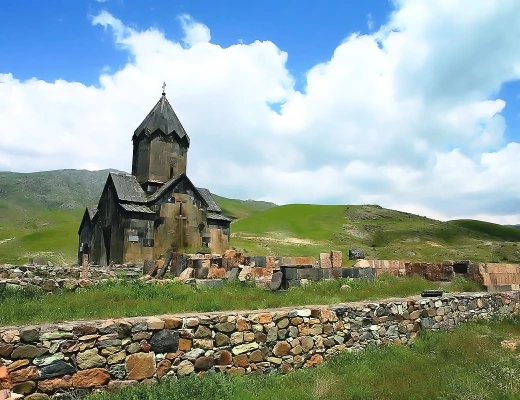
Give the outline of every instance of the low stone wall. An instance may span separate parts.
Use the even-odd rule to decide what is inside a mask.
[[[272,281],[273,273],[281,271],[280,288],[299,285],[303,282],[340,278],[365,279],[373,279],[382,274],[391,274],[395,276],[419,276],[432,281],[450,281],[459,275],[472,280],[486,287],[490,291],[520,290],[520,264],[478,263],[469,261],[415,262],[396,260],[344,260],[341,251],[332,251],[328,253],[321,253],[319,258],[305,257],[248,256],[230,249],[223,254],[176,254],[166,272],[161,278],[171,279],[178,278],[182,281],[191,278],[202,280],[209,279],[226,279],[255,280],[259,286],[267,285]],[[28,265],[22,266],[0,265],[0,284],[21,285],[33,285],[41,287],[47,291],[53,291],[61,288],[72,289],[97,283],[106,279],[134,279],[143,276],[143,268],[129,264],[106,267],[89,266],[88,282],[79,280],[82,268],[78,266],[54,266]]]
[[[0,289],[4,286],[37,286],[48,292],[50,292],[61,289],[72,290],[83,287],[87,287],[107,280],[120,279],[130,280],[139,278],[142,274],[142,269],[133,267],[89,267],[88,274],[88,279],[80,279],[82,268],[77,266],[62,266],[28,265],[19,266],[7,265],[0,265]]]
[[[14,391],[27,395],[26,399],[43,400],[56,393],[71,393],[80,396],[95,388],[114,389],[140,382],[154,382],[166,379],[211,371],[240,375],[276,372],[287,373],[295,369],[311,367],[339,352],[361,349],[371,344],[407,344],[415,338],[421,330],[439,330],[450,329],[465,321],[512,315],[519,312],[519,294],[514,292],[502,293],[472,293],[448,295],[438,298],[415,298],[321,306],[253,311],[167,316],[18,327],[0,327],[0,362],[7,366]]]

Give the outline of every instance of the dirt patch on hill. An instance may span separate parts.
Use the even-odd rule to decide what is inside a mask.
[[[0,240],[0,245],[6,243],[15,239],[14,237],[12,238],[4,239]]]
[[[261,241],[275,243],[290,245],[302,246],[311,245],[320,245],[321,243],[307,239],[296,238],[292,237],[272,237],[256,236],[252,236],[237,234],[231,234],[231,237],[234,237],[246,240],[257,241]]]

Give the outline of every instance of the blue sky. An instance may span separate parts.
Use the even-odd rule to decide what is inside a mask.
[[[0,170],[31,171],[67,168],[129,168],[131,153],[130,134],[159,97],[162,80],[167,81],[168,97],[192,138],[188,168],[192,180],[228,197],[264,199],[281,203],[297,202],[330,203],[372,203],[440,218],[475,217],[502,222],[520,222],[520,183],[513,177],[520,166],[520,42],[520,2],[512,0],[491,3],[487,0],[419,1],[414,0],[314,1],[186,1],[74,0],[10,1],[3,2],[0,24],[0,122],[11,134],[0,137]],[[215,148],[226,149],[227,157],[213,154]]]
[[[107,68],[118,71],[128,60],[128,54],[115,48],[112,38],[99,27],[93,27],[89,19],[104,9],[115,15],[128,25],[142,28],[157,27],[170,39],[178,40],[184,35],[176,18],[185,12],[210,27],[213,41],[224,47],[243,41],[249,43],[258,40],[270,40],[289,53],[287,65],[296,81],[297,90],[305,90],[305,73],[315,64],[329,60],[337,46],[351,33],[372,33],[382,25],[394,9],[392,1],[380,0],[333,0],[325,1],[303,0],[245,2],[238,0],[226,0],[218,2],[152,0],[148,1],[112,0],[103,1],[91,0],[47,0],[43,1],[8,1],[3,6],[3,11],[0,15],[0,46],[2,53],[0,60],[0,72],[13,72],[20,79],[38,78],[49,81],[60,79],[82,82],[87,85],[98,85],[99,73]],[[497,95],[506,100],[508,104],[503,113],[507,120],[506,140],[520,140],[520,82],[505,83]]]
[[[0,71],[13,71],[21,80],[35,76],[47,80],[63,79],[80,81],[86,84],[96,84],[101,70],[106,66],[118,70],[127,60],[127,54],[114,48],[112,38],[106,35],[100,27],[92,27],[89,17],[105,9],[128,24],[143,28],[154,26],[164,31],[166,37],[176,40],[184,36],[176,17],[185,13],[211,27],[211,34],[214,42],[226,47],[242,40],[248,43],[258,40],[271,40],[290,54],[287,65],[301,86],[305,83],[301,76],[315,64],[329,60],[337,45],[351,32],[370,32],[368,20],[371,19],[374,27],[378,27],[392,10],[391,3],[384,0],[344,1],[319,1],[303,0],[247,2],[236,0],[225,0],[217,2],[201,1],[163,1],[109,0],[104,2],[72,0],[48,0],[28,2],[24,1],[9,1],[0,18],[3,33],[0,38],[1,57]]]

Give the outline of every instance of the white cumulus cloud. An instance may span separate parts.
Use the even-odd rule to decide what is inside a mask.
[[[62,80],[47,82],[36,78],[20,82],[14,70],[0,75],[0,125],[7,134],[0,135],[0,170],[27,171],[64,168],[110,168],[130,170],[132,133],[160,96],[162,81],[167,82],[167,95],[191,138],[188,173],[195,183],[225,196],[271,200],[280,203],[371,203],[439,218],[476,217],[503,223],[520,223],[520,183],[518,175],[520,144],[505,141],[505,101],[497,96],[503,84],[520,78],[520,2],[513,0],[494,2],[486,0],[442,0],[427,2],[398,0],[388,21],[371,35],[350,34],[345,26],[345,38],[328,60],[307,71],[304,91],[296,91],[294,78],[286,66],[288,54],[267,39],[224,47],[211,42],[210,28],[186,14],[178,17],[185,36],[179,41],[168,40],[158,28],[132,27],[105,11],[92,18],[92,29],[104,28],[119,50],[129,53],[129,62],[118,71],[104,70],[96,87]],[[279,112],[269,105],[280,104]]]

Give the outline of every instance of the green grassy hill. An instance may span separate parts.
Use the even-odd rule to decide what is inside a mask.
[[[386,209],[373,205],[351,206],[330,206],[297,204],[276,207],[236,222],[232,223],[232,246],[258,254],[310,255],[315,256],[320,252],[335,249],[346,251],[350,248],[360,247],[366,250],[368,256],[381,259],[434,260],[453,259],[468,259],[484,261],[520,261],[520,236],[514,228],[478,221],[456,221],[442,222],[411,214]]]
[[[331,206],[298,204],[279,206],[266,202],[230,199],[215,195],[217,202],[225,214],[235,219],[232,225],[232,246],[258,254],[295,255],[316,255],[320,252],[335,249],[346,251],[350,248],[362,247],[369,256],[384,259],[435,260],[466,258],[484,261],[520,261],[520,229],[475,220],[461,220],[442,222],[411,214],[385,209],[378,206]],[[54,262],[72,261],[76,258],[77,232],[85,205],[96,205],[109,170],[97,171],[60,170],[27,174],[0,172],[0,262],[23,263],[32,256],[42,256]]]
[[[0,172],[0,263],[24,263],[31,257],[40,256],[55,262],[69,262],[75,259],[77,247],[77,232],[85,207],[96,205],[110,170],[93,171],[81,170],[60,170],[31,173]],[[235,219],[244,218],[258,212],[274,206],[272,203],[237,200],[216,196],[217,201],[226,214]]]
[[[213,196],[224,214],[234,219],[243,219],[259,212],[264,211],[271,208],[276,207],[276,204],[262,201],[246,200],[230,199],[216,195]]]

